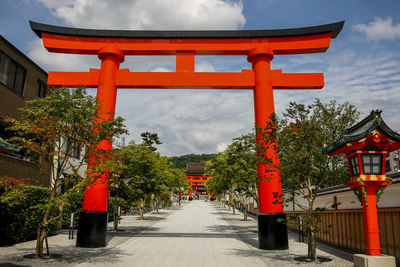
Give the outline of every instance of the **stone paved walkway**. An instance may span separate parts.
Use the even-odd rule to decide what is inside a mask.
[[[76,240],[68,240],[66,233],[48,238],[52,252],[62,254],[59,259],[40,260],[24,259],[22,255],[34,252],[34,241],[27,242],[8,247],[0,247],[0,266],[7,266],[6,264],[15,264],[10,266],[187,266],[191,267],[202,266],[285,266],[354,266],[351,262],[319,250],[318,255],[329,257],[332,261],[321,263],[301,263],[294,259],[299,256],[304,256],[306,252],[306,244],[296,242],[294,237],[290,237],[290,249],[283,251],[266,251],[257,249],[257,221],[251,218],[247,221],[243,221],[242,215],[232,215],[227,208],[217,207],[215,202],[194,201],[174,210],[161,210],[161,214],[146,214],[144,221],[137,220],[136,216],[127,216],[122,220],[121,231],[114,233],[108,233],[109,242],[106,248],[78,248],[74,246]]]

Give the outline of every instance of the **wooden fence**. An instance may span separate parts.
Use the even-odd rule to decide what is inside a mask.
[[[361,208],[360,210],[333,210],[318,212],[320,220],[317,224],[322,231],[315,234],[317,239],[330,244],[359,253],[365,253],[365,240],[364,231],[363,212]],[[398,262],[400,259],[400,208],[385,208],[381,209],[378,209],[378,215],[380,234],[382,253],[385,254],[395,256]],[[298,230],[298,219],[290,219],[296,217],[293,215],[304,215],[306,212],[286,212],[288,228]],[[324,231],[327,225],[332,225],[329,232]]]

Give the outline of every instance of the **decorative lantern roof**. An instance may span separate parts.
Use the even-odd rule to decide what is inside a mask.
[[[375,146],[377,149],[389,152],[400,148],[400,135],[388,127],[381,117],[381,110],[372,110],[369,116],[368,116],[358,123],[350,128],[346,129],[346,134],[344,135],[332,145],[323,149],[323,152],[330,155],[343,154],[347,154],[353,150],[358,150],[366,148],[368,146]]]

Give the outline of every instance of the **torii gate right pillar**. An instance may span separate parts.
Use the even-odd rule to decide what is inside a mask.
[[[258,231],[259,249],[288,249],[288,241],[287,228],[285,222],[286,216],[283,211],[282,200],[282,189],[279,171],[276,167],[266,169],[266,164],[258,163],[257,167],[259,198]],[[270,115],[275,112],[274,105],[272,81],[270,62],[273,58],[273,51],[269,48],[262,48],[258,47],[249,51],[248,56],[248,61],[251,62],[255,77],[255,85],[253,90],[254,98],[254,102],[255,122],[258,129],[256,135],[258,144],[262,143],[262,136],[259,130],[263,130],[270,118]],[[265,156],[272,160],[272,166],[279,166],[279,157],[277,152],[271,148],[267,148],[265,152],[259,149],[258,153],[266,153]]]

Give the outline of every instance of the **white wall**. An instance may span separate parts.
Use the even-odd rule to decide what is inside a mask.
[[[314,204],[314,208],[319,208],[334,209],[330,206],[334,203],[334,196],[338,197],[337,198],[337,203],[341,202],[337,209],[360,209],[362,208],[361,204],[352,190],[349,191],[341,192],[335,192],[328,194],[319,196],[318,195]],[[400,207],[400,183],[396,183],[388,186],[383,194],[378,206],[380,208]],[[308,207],[308,201],[300,196],[296,196],[296,203]],[[293,211],[292,202],[288,202],[284,209],[286,211]],[[295,209],[297,212],[302,210],[299,205],[296,204]],[[290,195],[286,193],[284,196],[285,198],[290,197]]]

